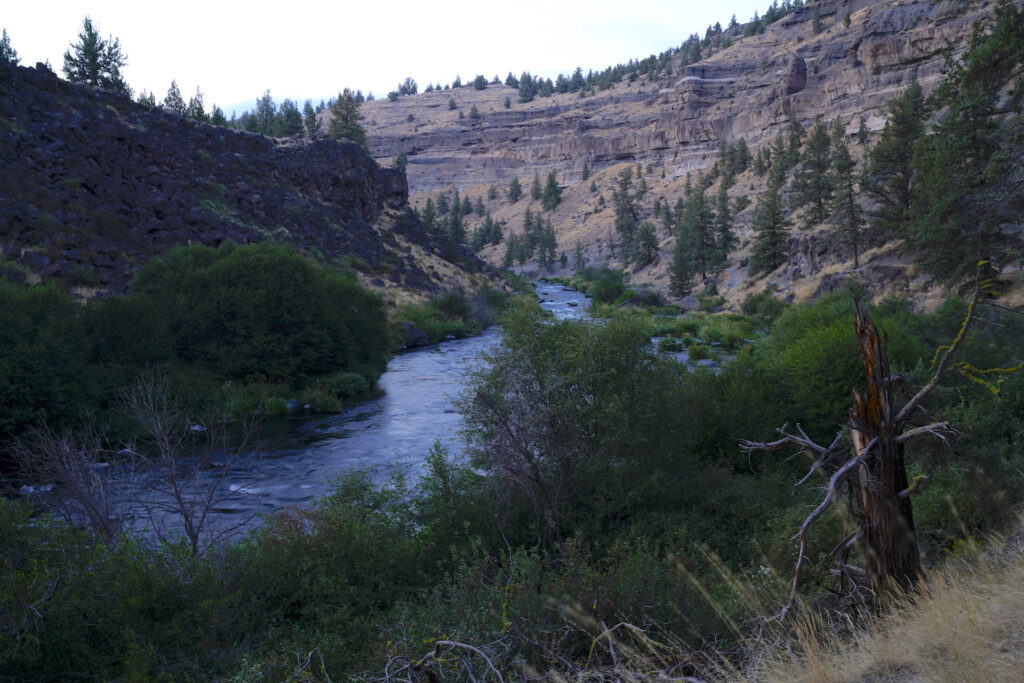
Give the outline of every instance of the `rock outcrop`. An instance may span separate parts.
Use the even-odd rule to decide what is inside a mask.
[[[29,69],[0,62],[0,266],[9,277],[28,280],[53,279],[85,291],[123,291],[134,269],[168,247],[195,242],[215,246],[228,239],[240,243],[271,239],[287,242],[323,261],[341,260],[355,268],[366,285],[426,295],[470,277],[440,257],[445,238],[440,231],[426,228],[409,208],[407,181],[401,169],[383,169],[356,145],[331,141],[276,140],[186,120],[159,109],[139,105],[114,93],[67,83],[41,64]],[[472,256],[468,262],[477,270],[483,265]]]
[[[966,46],[974,21],[988,11],[991,2],[976,3],[965,9],[962,2],[923,0],[817,0],[773,23],[762,35],[735,38],[735,43],[710,57],[651,82],[644,77],[582,98],[572,92],[519,104],[516,90],[496,84],[480,91],[465,87],[364,104],[370,149],[377,160],[389,161],[403,151],[408,159],[407,173],[413,195],[445,188],[507,183],[512,177],[527,178],[555,170],[563,184],[577,183],[585,160],[592,172],[626,161],[663,168],[676,175],[711,165],[721,141],[734,142],[743,136],[753,148],[770,140],[793,119],[808,127],[817,114],[855,126],[862,114],[875,131],[882,125],[881,109],[915,77],[927,92],[938,84],[947,51],[955,54]],[[823,32],[812,33],[813,11],[818,10]],[[475,104],[479,118],[464,116]],[[457,107],[449,111],[449,98]]]

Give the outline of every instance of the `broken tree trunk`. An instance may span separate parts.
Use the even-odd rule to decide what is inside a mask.
[[[903,587],[913,584],[920,572],[919,553],[913,518],[910,496],[905,494],[908,488],[903,442],[899,439],[902,428],[897,420],[892,401],[889,369],[885,343],[867,314],[857,307],[855,321],[856,333],[867,378],[866,394],[862,396],[854,389],[854,407],[851,413],[851,432],[855,456],[864,459],[858,469],[858,485],[861,508],[861,541],[864,547],[865,569],[870,586],[879,595],[891,581]]]

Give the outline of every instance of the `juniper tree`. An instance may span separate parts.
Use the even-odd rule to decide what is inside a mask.
[[[590,172],[588,160],[584,160],[584,161],[581,173],[581,181],[586,181],[589,177]]]
[[[858,193],[857,182],[856,163],[850,154],[845,139],[845,129],[837,118],[833,125],[832,138],[831,173],[831,183],[834,189],[830,207],[833,221],[844,243],[848,244],[853,250],[854,268],[859,268],[859,253],[861,241],[861,229],[863,221],[862,210],[857,200]]]
[[[82,29],[78,36],[78,42],[71,44],[63,56],[63,72],[69,81],[114,90],[130,97],[131,91],[121,74],[121,68],[127,65],[127,57],[122,53],[118,38],[108,37],[107,41],[101,38],[90,17],[86,16],[83,21]]]

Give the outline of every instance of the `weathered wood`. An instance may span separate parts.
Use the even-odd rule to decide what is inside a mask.
[[[864,545],[865,569],[871,586],[876,592],[884,590],[890,580],[902,586],[910,585],[920,573],[919,553],[910,498],[899,495],[908,488],[905,460],[904,445],[899,438],[901,427],[895,419],[889,380],[890,375],[885,344],[867,313],[856,307],[855,329],[866,374],[867,383],[865,396],[853,391],[854,406],[851,416],[851,433],[856,454],[860,455],[867,443],[877,438],[875,449],[865,457],[858,474],[861,509],[862,541]]]

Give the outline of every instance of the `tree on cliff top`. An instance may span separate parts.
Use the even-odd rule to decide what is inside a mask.
[[[64,54],[64,63],[63,70],[69,81],[115,90],[127,96],[131,97],[131,90],[120,74],[120,69],[128,63],[126,57],[122,52],[117,38],[110,37],[103,41],[90,18],[86,16],[83,21],[82,31],[78,34],[78,42],[70,45],[69,49]]]
[[[20,61],[16,51],[12,46],[5,27],[2,31],[2,37],[0,37],[0,61],[5,61],[17,66]]]
[[[363,118],[359,112],[360,103],[350,89],[346,88],[339,95],[336,101],[331,108],[331,118],[329,126],[329,133],[333,139],[346,140],[360,145],[364,150],[368,150],[365,130],[359,122]]]

